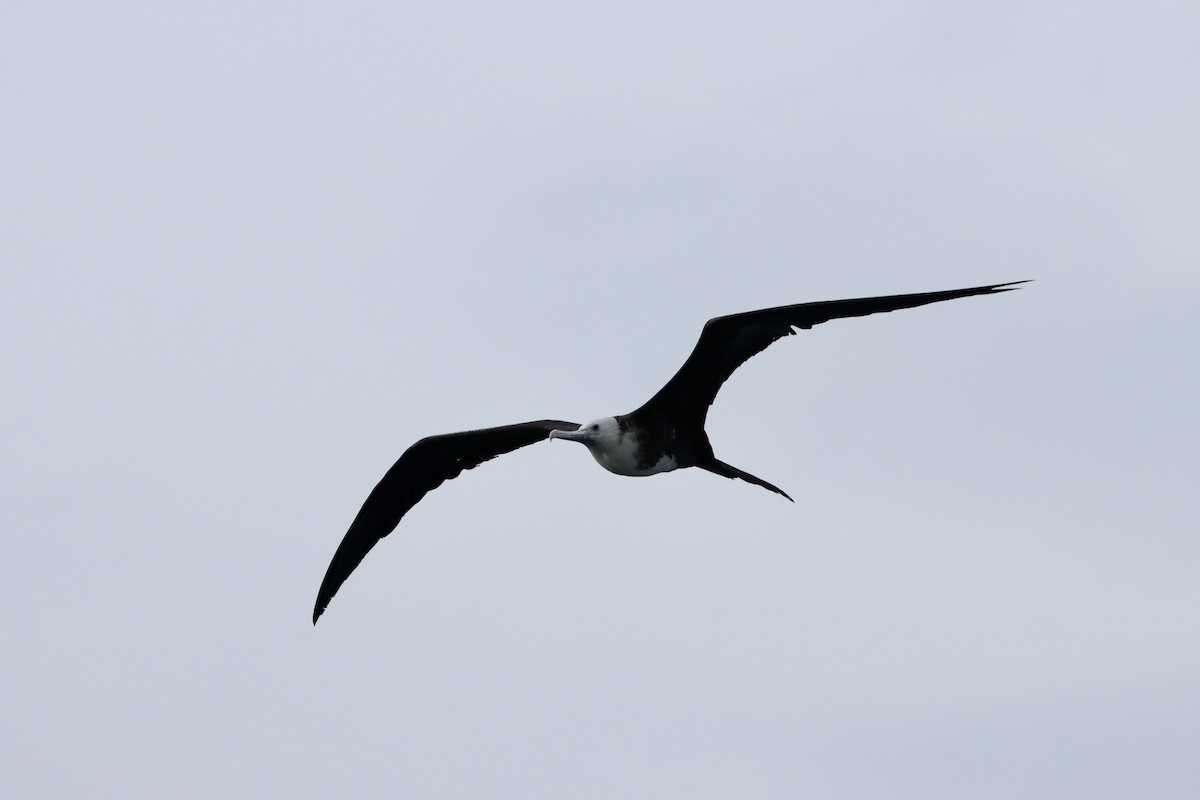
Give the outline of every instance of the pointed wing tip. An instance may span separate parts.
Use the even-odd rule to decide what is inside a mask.
[[[314,606],[312,618],[313,625],[315,626],[320,618],[327,609],[327,608],[333,596],[318,595],[318,597]]]
[[[1026,279],[993,285],[986,287],[988,291],[993,293],[1011,291],[1015,290],[1021,284],[1033,282],[1033,279]]]

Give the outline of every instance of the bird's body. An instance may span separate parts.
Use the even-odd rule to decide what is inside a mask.
[[[404,514],[440,483],[497,456],[545,439],[564,439],[583,443],[602,467],[618,475],[640,477],[696,466],[720,476],[745,480],[791,499],[778,487],[716,459],[704,427],[707,411],[721,386],[742,363],[783,337],[832,319],[891,311],[959,298],[1008,291],[1021,281],[949,291],[797,304],[715,318],[706,323],[694,350],[676,374],[650,400],[629,414],[600,418],[584,425],[554,419],[426,437],[409,448],[372,491],[341,542],[322,582],[312,619],[315,623],[337,590],[375,544],[394,529]]]
[[[559,438],[578,441],[587,445],[595,460],[608,471],[624,476],[641,477],[670,471],[689,464],[680,462],[681,455],[650,440],[641,429],[635,427],[631,424],[629,414],[618,417],[606,417],[583,426],[577,431],[552,431],[548,438]]]

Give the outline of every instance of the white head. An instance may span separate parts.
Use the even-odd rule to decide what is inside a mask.
[[[677,464],[675,458],[664,455],[655,463],[649,466],[644,464],[635,428],[624,429],[615,417],[605,417],[590,422],[573,431],[552,431],[548,438],[561,438],[580,442],[586,445],[594,459],[607,470],[620,475],[642,476],[675,469]]]
[[[615,417],[604,417],[585,424],[574,431],[550,431],[549,439],[565,439],[579,442],[585,444],[593,453],[613,450],[619,446],[624,435]]]

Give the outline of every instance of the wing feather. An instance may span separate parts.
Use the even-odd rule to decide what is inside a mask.
[[[807,303],[778,307],[714,318],[707,322],[694,349],[680,369],[659,392],[632,414],[669,416],[702,427],[706,415],[720,388],[738,367],[783,337],[795,334],[795,328],[806,329],[833,319],[860,316],[909,308],[964,297],[1010,291],[1018,284],[1028,281],[1014,282],[955,290]]]
[[[337,548],[320,588],[313,613],[314,625],[341,586],[376,543],[393,531],[404,515],[428,493],[446,481],[493,458],[545,439],[553,430],[576,430],[579,424],[551,419],[492,428],[452,433],[427,437],[413,444],[395,463],[369,495]]]

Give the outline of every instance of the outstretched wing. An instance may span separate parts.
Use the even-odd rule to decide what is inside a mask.
[[[969,296],[1011,291],[1017,282],[946,291],[806,303],[748,312],[715,318],[707,322],[693,351],[683,365],[664,387],[632,415],[663,414],[701,426],[721,386],[740,365],[781,338],[795,333],[794,328],[806,329],[829,320],[898,310]]]
[[[313,615],[314,625],[341,586],[377,542],[394,530],[403,516],[429,492],[461,473],[495,457],[546,439],[552,430],[577,430],[578,424],[564,421],[542,420],[486,429],[452,433],[423,438],[406,450],[369,495],[338,547],[328,568],[318,594]]]

